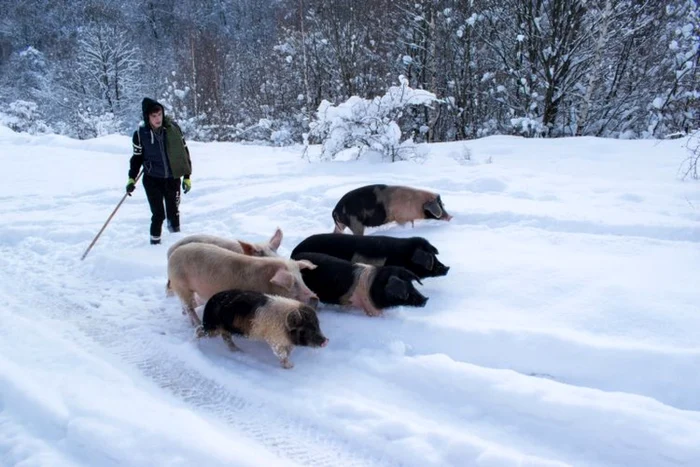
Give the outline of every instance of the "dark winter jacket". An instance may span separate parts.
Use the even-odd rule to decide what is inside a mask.
[[[128,174],[130,178],[135,178],[143,164],[145,174],[159,178],[179,178],[183,176],[188,179],[191,174],[191,161],[188,149],[180,127],[169,117],[164,115],[162,127],[155,131],[150,126],[148,116],[154,107],[159,107],[164,111],[163,106],[155,100],[144,98],[142,104],[144,123],[134,133],[132,137],[133,153],[130,162],[130,169]]]

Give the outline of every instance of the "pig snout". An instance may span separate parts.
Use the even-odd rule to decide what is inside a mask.
[[[304,283],[303,279],[300,275],[295,281],[294,285],[293,294],[292,298],[304,304],[309,306],[315,310],[320,300],[317,294],[313,291]]]
[[[410,292],[407,302],[408,300],[409,305],[419,307],[425,307],[429,299],[416,290],[415,289]]]
[[[312,291],[304,285],[300,285],[298,297],[296,299],[301,302],[309,306],[315,310],[318,305],[320,300],[318,296]]]
[[[435,272],[440,276],[446,276],[451,267],[447,266],[443,265],[445,264],[440,264],[436,269],[435,267]]]
[[[450,267],[438,262],[436,262],[434,270],[435,275],[438,276],[443,276],[447,275],[447,274],[450,269]]]
[[[318,297],[314,295],[315,296],[310,297],[307,302],[308,305],[315,310],[318,308],[319,300],[319,298]]]
[[[328,343],[328,339],[325,336],[317,326],[312,326],[316,329],[308,329],[306,335],[307,339],[306,340],[306,345],[312,347],[326,347]]]

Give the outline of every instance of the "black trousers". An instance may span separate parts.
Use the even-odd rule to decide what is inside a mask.
[[[180,223],[179,214],[180,192],[180,180],[171,178],[166,179],[154,177],[144,174],[143,179],[143,184],[147,197],[152,215],[151,219],[150,234],[153,237],[159,238],[161,234],[163,221],[167,218],[170,230],[173,231],[179,231]]]

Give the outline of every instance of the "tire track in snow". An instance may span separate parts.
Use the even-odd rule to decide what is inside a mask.
[[[207,375],[173,346],[164,345],[156,339],[145,318],[142,328],[130,321],[125,325],[118,320],[118,316],[110,317],[96,306],[103,298],[99,296],[106,291],[71,286],[70,281],[63,277],[62,266],[52,266],[47,258],[30,251],[13,251],[3,248],[4,262],[16,265],[13,272],[23,279],[12,292],[35,312],[42,312],[51,318],[69,322],[98,345],[136,369],[159,387],[182,400],[189,406],[231,426],[268,448],[271,452],[305,465],[324,466],[349,466],[400,465],[379,452],[345,439],[331,428],[314,424],[312,420],[304,420],[281,405],[285,402],[283,397],[277,402],[248,390],[243,383],[236,384],[236,374],[227,374],[229,369],[222,369],[220,376],[227,384]],[[2,283],[11,284],[16,282],[5,272]],[[119,297],[110,297],[110,302],[119,302]],[[84,297],[79,302],[71,297]],[[174,321],[172,316],[166,316],[166,320]],[[190,336],[183,333],[184,341]],[[90,280],[91,286],[99,285]],[[29,262],[27,256],[33,256]]]

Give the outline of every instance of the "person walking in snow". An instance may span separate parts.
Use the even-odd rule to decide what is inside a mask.
[[[169,232],[180,232],[180,217],[179,213],[180,195],[180,180],[182,176],[182,188],[185,194],[191,190],[191,173],[192,167],[189,150],[179,125],[172,119],[164,114],[164,106],[157,101],[146,97],[142,101],[143,122],[132,135],[133,155],[131,156],[126,191],[130,197],[135,188],[135,179],[143,165],[143,184],[152,214],[150,228],[150,241],[151,245],[160,244],[163,221],[167,218]]]

